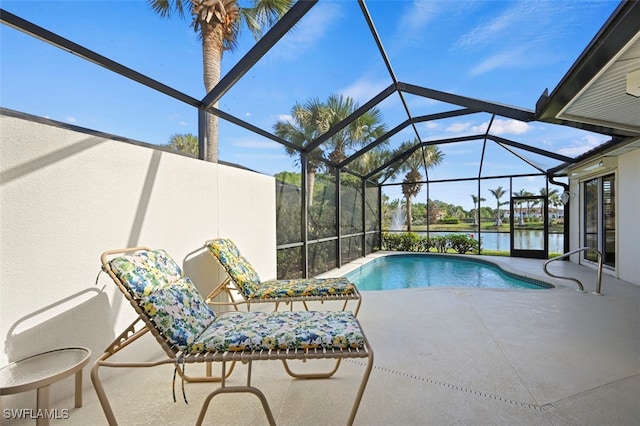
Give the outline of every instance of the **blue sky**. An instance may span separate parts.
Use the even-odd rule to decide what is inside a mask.
[[[424,87],[533,110],[544,88],[553,89],[618,5],[618,1],[370,1],[366,3],[398,80]],[[2,25],[0,29],[1,57],[0,106],[156,144],[164,144],[175,133],[197,133],[197,111],[192,108]],[[314,98],[324,100],[333,93],[349,96],[362,104],[392,82],[356,1],[320,1],[282,41],[254,66],[220,101],[219,108],[270,132],[277,120],[286,120],[294,104]],[[196,98],[204,97],[200,41],[186,19],[158,17],[143,0],[114,1],[67,1],[3,0],[0,7]],[[607,141],[608,137],[563,127],[498,118],[491,127],[493,134],[572,157]],[[294,162],[278,144],[221,121],[219,158],[269,174],[295,169]],[[430,179],[477,177],[482,141],[441,146],[446,158],[442,166],[430,171]],[[480,114],[421,124],[417,127],[423,141],[484,132],[491,116]],[[533,172],[532,168],[496,146],[487,146],[482,175]],[[407,119],[399,96],[391,96],[378,106],[389,129]],[[458,108],[408,94],[404,99],[414,116]],[[468,206],[477,184],[459,184],[454,197],[449,189],[440,196],[437,184],[428,196]],[[223,55],[223,73],[229,70],[255,42],[246,30],[241,36],[238,50]],[[519,179],[512,190],[528,189],[536,193],[545,181]],[[416,136],[409,127],[389,141],[392,147]],[[487,188],[508,187],[508,179],[486,182]],[[541,157],[531,156],[534,161],[547,168],[558,164]]]

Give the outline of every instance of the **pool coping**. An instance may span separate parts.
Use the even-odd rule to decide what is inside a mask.
[[[476,255],[463,254],[402,251],[377,251],[366,256],[345,264],[339,268],[335,268],[317,276],[321,278],[342,277],[370,263],[385,257],[399,255],[438,256],[459,258],[464,260],[487,264],[498,268],[507,275],[530,282],[535,285],[540,285],[543,290],[561,290],[565,289],[570,290],[575,288],[562,281],[544,275],[542,264],[545,260],[540,260],[540,274],[533,273],[529,271],[521,270],[513,266],[510,262],[514,259],[509,256],[509,262],[505,260],[501,261],[502,257],[498,256]],[[438,289],[470,289],[487,290],[510,291],[538,291],[542,289],[512,288],[480,288],[464,286],[447,286],[445,287],[420,287],[419,289],[433,290]],[[374,290],[377,291],[396,291],[394,290]],[[530,262],[533,259],[525,259]]]

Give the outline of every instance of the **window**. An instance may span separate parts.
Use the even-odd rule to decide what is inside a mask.
[[[584,203],[583,207],[584,215],[584,236],[583,234],[584,245],[599,250],[603,255],[603,263],[608,266],[615,267],[616,230],[615,219],[615,175],[611,174],[604,176],[595,178],[584,182],[583,186],[584,194]],[[584,252],[584,259],[591,261],[597,261],[597,255],[592,252]]]

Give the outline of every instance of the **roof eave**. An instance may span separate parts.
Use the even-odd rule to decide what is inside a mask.
[[[564,107],[576,97],[580,92],[620,51],[638,33],[638,22],[640,22],[640,2],[634,1],[623,1],[599,31],[550,95],[546,89],[536,104],[536,116],[539,121],[569,126],[608,135],[615,137],[629,137],[638,136],[635,132],[607,126],[567,120],[558,118],[558,116]]]

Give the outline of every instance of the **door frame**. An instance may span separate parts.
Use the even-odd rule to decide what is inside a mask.
[[[530,196],[512,196],[510,202],[510,257],[518,257],[542,259],[548,259],[548,235],[549,231],[548,202],[548,197],[543,195],[534,195]],[[514,248],[514,239],[515,221],[516,219],[514,210],[517,205],[528,200],[538,200],[543,202],[543,249],[541,250],[528,249],[526,250]]]

